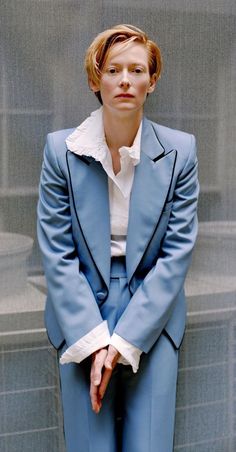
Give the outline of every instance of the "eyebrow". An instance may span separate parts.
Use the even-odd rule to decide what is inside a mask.
[[[133,62],[128,64],[128,66],[140,66],[145,68],[146,66],[147,68],[146,64],[136,61],[138,62]],[[118,62],[114,61],[111,60],[107,65],[108,67],[111,66],[122,66],[122,64]]]

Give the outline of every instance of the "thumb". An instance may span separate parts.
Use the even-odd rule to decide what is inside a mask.
[[[106,369],[112,370],[112,360],[109,358],[108,357],[105,361],[105,364],[104,365]]]
[[[118,358],[118,353],[114,346],[109,346],[107,355],[105,361],[104,365],[107,369],[112,370],[114,366],[115,365]]]

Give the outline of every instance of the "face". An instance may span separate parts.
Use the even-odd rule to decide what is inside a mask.
[[[132,112],[142,110],[147,94],[153,92],[155,88],[156,80],[155,73],[151,78],[149,73],[148,54],[146,47],[140,43],[131,42],[128,46],[122,49],[119,44],[115,44],[108,55],[107,60],[103,69],[99,85],[91,83],[90,85],[93,91],[100,91],[103,103],[103,107],[111,112]]]

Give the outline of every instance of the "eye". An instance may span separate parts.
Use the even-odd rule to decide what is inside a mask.
[[[114,67],[109,67],[107,70],[108,74],[111,74],[112,75],[117,73],[118,71],[118,69]]]
[[[139,74],[143,73],[143,68],[139,67],[135,67],[132,69],[132,73],[133,72],[137,74]]]

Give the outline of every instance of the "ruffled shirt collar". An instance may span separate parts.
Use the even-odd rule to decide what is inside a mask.
[[[72,152],[78,155],[84,155],[92,157],[97,161],[99,161],[108,175],[119,188],[126,198],[130,193],[130,182],[132,183],[134,169],[133,167],[139,163],[140,159],[141,136],[142,126],[142,121],[133,143],[131,147],[126,146],[122,146],[119,150],[121,158],[121,170],[116,176],[113,171],[111,155],[107,145],[104,133],[102,107],[99,108],[99,109],[91,113],[89,117],[73,131],[73,133],[67,137],[66,142],[67,148]]]

